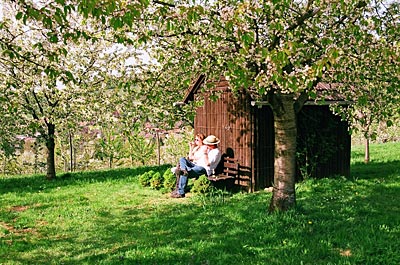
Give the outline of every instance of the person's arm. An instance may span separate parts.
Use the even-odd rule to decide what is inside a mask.
[[[209,165],[211,169],[215,169],[216,165],[217,166],[221,159],[221,154],[219,150],[220,149],[212,149],[208,154],[208,165]]]
[[[203,157],[204,161],[206,161],[208,167],[209,165],[208,151],[208,147],[206,146],[202,146],[200,150],[199,148],[199,152],[201,152]]]
[[[189,155],[188,156],[189,160],[194,160],[194,155],[197,150],[198,150],[198,146],[194,147],[195,146],[190,143],[189,145],[190,145]]]

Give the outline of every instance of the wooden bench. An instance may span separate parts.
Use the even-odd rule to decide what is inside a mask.
[[[208,176],[208,179],[212,182],[214,186],[219,187],[223,187],[229,189],[233,188],[235,180],[238,178],[239,174],[239,168],[240,170],[239,164],[237,159],[231,158],[232,157],[223,156],[220,162],[215,171],[215,174]]]

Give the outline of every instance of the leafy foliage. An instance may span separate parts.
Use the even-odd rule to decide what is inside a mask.
[[[152,177],[150,181],[150,187],[157,190],[161,189],[163,187],[163,183],[164,179],[163,180],[163,175],[160,174],[160,172],[155,172]]]
[[[170,169],[167,169],[163,174],[163,179],[164,179],[163,183],[163,187],[167,193],[175,189],[176,185],[176,178],[175,174],[172,173]]]
[[[114,134],[114,132],[110,130],[104,129],[103,132],[103,137],[99,140],[96,156],[103,159],[103,158],[107,158],[109,161],[109,168],[112,168],[113,160],[115,159],[119,159],[122,152],[123,144],[123,140],[118,134]]]
[[[139,176],[139,182],[142,187],[149,187],[155,190],[158,190],[163,189],[167,191],[168,187],[169,188],[167,183],[166,185],[166,181],[170,183],[171,183],[171,178],[166,174],[169,169],[167,169],[163,174],[159,171],[150,170],[150,171],[145,172]],[[175,185],[175,183],[172,184]]]
[[[169,163],[176,163],[177,159],[178,158],[187,156],[188,152],[188,147],[187,143],[191,141],[193,138],[193,130],[186,130],[182,132],[184,133],[178,134],[169,134],[163,142],[164,142],[165,149],[164,160],[168,162]]]
[[[197,179],[195,180],[191,189],[191,192],[199,194],[205,194],[210,192],[213,187],[212,187],[211,183],[206,176],[207,175],[202,175]]]
[[[128,155],[131,159],[131,161],[139,161],[142,165],[146,165],[146,163],[148,163],[151,158],[154,158],[155,152],[155,145],[156,145],[153,139],[147,139],[143,136],[137,133],[130,135],[127,137],[128,145],[129,143]]]
[[[140,183],[142,187],[150,187],[151,181],[152,178],[155,173],[155,171],[151,170],[146,172],[145,172],[139,176],[139,183]]]

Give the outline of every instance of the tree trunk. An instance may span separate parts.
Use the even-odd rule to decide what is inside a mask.
[[[73,149],[72,134],[73,133],[69,132],[69,138],[70,154],[70,172],[73,172],[74,170],[73,165],[74,165],[73,161],[74,163],[73,158]]]
[[[48,153],[47,156],[47,179],[52,180],[50,179],[55,179],[56,175],[55,164],[55,125],[51,123],[47,123],[48,135],[47,133],[46,145]]]
[[[365,154],[364,161],[366,164],[369,163],[370,159],[369,144],[369,138],[365,138]]]
[[[296,168],[295,163],[297,130],[296,121],[296,115],[294,107],[294,102],[293,95],[277,95],[273,104],[275,139],[275,151],[274,174],[274,181],[273,194],[270,205],[270,211],[285,211],[294,207],[296,203],[295,190],[295,180]]]
[[[161,155],[160,144],[161,146],[160,142],[160,138],[158,130],[156,133],[157,139],[157,152],[158,162],[158,166],[162,165],[161,164]]]

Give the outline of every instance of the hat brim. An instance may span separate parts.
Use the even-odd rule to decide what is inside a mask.
[[[215,142],[209,142],[204,140],[203,143],[203,144],[210,145],[216,145],[220,143],[220,140],[219,140]]]

